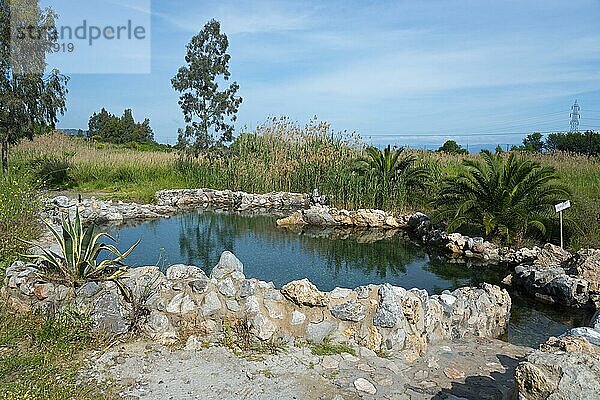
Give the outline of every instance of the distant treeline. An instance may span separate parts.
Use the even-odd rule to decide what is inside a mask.
[[[546,138],[539,132],[532,133],[525,138],[522,146],[513,146],[510,151],[523,151],[540,153],[560,151],[593,156],[600,155],[600,133],[595,131],[589,130],[585,132],[553,133],[548,134]],[[467,154],[468,150],[462,147],[455,140],[448,140],[436,151],[451,154]],[[496,152],[503,152],[502,146],[497,146]]]
[[[555,133],[551,133],[544,139],[542,134],[537,132],[529,135],[523,140],[523,145],[515,149],[533,152],[545,152],[564,151],[592,156],[600,154],[600,133],[589,130],[584,132]]]
[[[126,109],[121,117],[109,113],[106,109],[102,108],[100,112],[92,115],[89,121],[87,134],[88,138],[104,142],[119,144],[136,143],[142,144],[149,143],[155,143],[154,138],[154,133],[150,125],[150,121],[147,117],[142,123],[136,123],[133,117],[131,109]]]

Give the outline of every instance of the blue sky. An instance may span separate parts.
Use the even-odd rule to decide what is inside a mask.
[[[238,115],[237,127],[254,127],[271,116],[286,115],[302,123],[314,116],[331,123],[335,130],[357,131],[367,141],[377,144],[391,143],[432,148],[450,137],[473,148],[492,143],[510,144],[521,142],[520,132],[564,130],[568,128],[569,108],[577,98],[582,109],[582,128],[600,129],[600,1],[376,1],[223,1],[173,0],[151,2],[151,74],[71,74],[68,111],[59,124],[62,128],[85,128],[90,115],[103,106],[117,114],[130,107],[137,119],[150,118],[158,142],[175,143],[177,128],[184,126],[176,95],[169,81],[184,61],[185,46],[210,18],[219,19],[230,40],[232,78],[241,85],[240,94],[244,99]],[[85,2],[77,2],[76,12],[87,18],[97,12]],[[122,14],[123,3],[103,0],[118,19]]]

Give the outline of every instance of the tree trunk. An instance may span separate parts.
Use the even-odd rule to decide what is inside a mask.
[[[8,135],[2,139],[2,147],[1,151],[2,155],[2,169],[5,180],[8,180],[8,146],[9,146],[8,139]]]

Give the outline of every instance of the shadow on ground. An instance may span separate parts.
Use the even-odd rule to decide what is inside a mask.
[[[497,358],[504,368],[506,372],[493,372],[488,375],[474,375],[466,377],[464,383],[460,382],[453,382],[449,389],[443,389],[435,395],[433,399],[437,400],[462,398],[472,400],[503,400],[509,398],[509,394],[514,386],[514,371],[519,362],[524,358],[515,358],[500,354],[497,354]]]

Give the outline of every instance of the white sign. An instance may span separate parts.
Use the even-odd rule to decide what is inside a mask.
[[[555,205],[555,210],[556,212],[560,212],[571,207],[570,199],[566,201]]]

